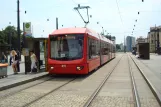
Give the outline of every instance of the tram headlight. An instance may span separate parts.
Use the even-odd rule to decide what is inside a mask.
[[[55,67],[50,67],[51,70],[55,69],[53,68]]]
[[[83,66],[77,66],[76,69],[80,71],[81,70],[85,67]]]

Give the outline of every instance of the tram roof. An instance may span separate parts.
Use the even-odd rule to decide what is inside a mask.
[[[112,44],[112,41],[108,39],[104,36],[102,35],[98,35],[100,36],[100,40],[107,42],[111,44]]]
[[[111,43],[113,42],[102,35],[100,35],[96,32],[88,28],[75,27],[77,28],[73,27],[75,28],[63,28],[56,30],[49,35],[54,35],[67,34],[74,34],[87,33],[103,41],[110,43]]]
[[[74,34],[87,33],[99,39],[99,37],[98,33],[97,33],[94,31],[90,29],[86,28],[81,28],[78,27],[74,28],[63,28],[56,30],[49,35],[53,35],[66,34]]]

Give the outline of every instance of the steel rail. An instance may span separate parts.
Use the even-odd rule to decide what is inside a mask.
[[[110,73],[108,73],[104,80],[102,82],[99,86],[89,98],[86,103],[85,103],[83,107],[89,107],[89,106],[94,99],[102,88],[106,82],[107,80],[115,69],[121,60],[124,55],[122,55],[122,56],[115,66],[114,67]]]
[[[77,78],[75,78],[71,80],[56,88],[45,94],[30,102],[24,105],[23,107],[27,107],[36,102],[40,100],[46,96],[56,91],[66,85],[75,80]]]
[[[153,94],[157,100],[160,106],[161,106],[161,96],[159,96],[159,93],[154,86],[147,77],[143,71],[138,65],[135,60],[131,57],[131,54],[130,56],[131,58],[137,67],[144,79],[150,88]]]
[[[128,62],[130,75],[132,85],[133,95],[133,96],[135,100],[135,107],[141,107],[140,99],[137,89],[135,81],[132,70],[131,65],[129,61],[129,54],[128,56]]]

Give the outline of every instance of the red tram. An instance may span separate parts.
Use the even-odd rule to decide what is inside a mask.
[[[103,36],[87,28],[62,28],[64,29],[59,29],[54,31],[53,33],[49,35],[48,42],[48,70],[49,74],[87,74],[115,57],[115,44],[111,41]]]

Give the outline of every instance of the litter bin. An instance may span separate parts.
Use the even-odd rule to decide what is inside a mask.
[[[6,63],[0,63],[0,78],[7,77],[7,68],[8,64]]]

